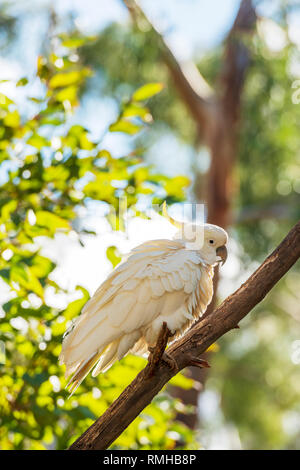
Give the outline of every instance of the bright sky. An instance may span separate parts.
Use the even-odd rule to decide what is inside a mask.
[[[222,39],[230,27],[239,4],[239,0],[212,0],[208,1],[198,0],[150,0],[142,0],[140,3],[146,12],[159,28],[163,32],[170,38],[175,51],[184,58],[190,58],[195,50],[203,50],[213,46]],[[80,0],[56,0],[58,11],[63,12],[72,9],[78,14],[77,22],[78,26],[87,31],[96,31],[113,21],[123,22],[127,20],[128,14],[121,0],[88,0],[84,2]]]
[[[239,0],[163,0],[144,0],[140,3],[158,28],[165,34],[177,55],[181,58],[191,58],[195,51],[198,53],[214,46],[221,41],[231,26],[239,4]],[[13,52],[14,57],[25,66],[35,65],[35,56],[40,45],[39,36],[45,30],[47,17],[45,11],[47,6],[53,7],[63,22],[67,14],[72,12],[78,27],[87,33],[96,33],[113,21],[124,22],[128,21],[128,13],[121,0],[61,0],[17,0],[10,5],[11,12],[17,11],[22,13],[22,21],[25,26],[21,32],[21,38],[18,49]]]

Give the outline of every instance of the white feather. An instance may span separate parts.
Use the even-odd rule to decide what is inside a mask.
[[[141,244],[135,248],[125,261],[114,270],[85,305],[73,328],[64,339],[60,359],[66,366],[67,372],[75,374],[71,380],[74,389],[81,383],[88,367],[94,367],[93,376],[110,367],[115,360],[119,360],[130,351],[144,355],[150,345],[155,345],[162,324],[165,320],[171,332],[181,332],[196,318],[204,312],[213,295],[213,269],[211,264],[204,260],[206,252],[186,249],[184,240],[155,240]],[[217,227],[220,241],[225,232]]]

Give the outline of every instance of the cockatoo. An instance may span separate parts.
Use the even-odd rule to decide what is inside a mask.
[[[60,358],[60,364],[66,364],[66,376],[71,376],[68,385],[72,384],[69,392],[73,393],[94,366],[92,376],[96,376],[101,372],[105,372],[116,360],[120,360],[129,353],[143,355],[155,347],[163,324],[165,323],[172,336],[172,340],[181,335],[192,323],[203,315],[213,296],[213,267],[219,262],[225,263],[227,256],[226,244],[228,240],[227,232],[216,225],[206,224],[196,227],[195,232],[199,239],[198,245],[185,236],[185,230],[180,230],[173,239],[160,239],[145,242],[133,249],[126,260],[117,266],[96,291],[92,297],[85,305],[81,314],[64,336]],[[166,214],[166,209],[164,214],[178,227],[179,223]],[[187,225],[182,223],[181,228]]]

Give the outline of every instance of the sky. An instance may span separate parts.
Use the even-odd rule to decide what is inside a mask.
[[[162,32],[168,37],[177,55],[181,58],[191,58],[196,50],[206,50],[222,40],[231,25],[239,5],[239,0],[213,0],[207,1],[199,0],[151,0],[144,0],[140,3],[146,13],[158,28]],[[84,2],[77,0],[56,0],[56,5],[61,13],[72,9],[78,14],[77,23],[79,27],[86,31],[98,31],[113,21],[123,22],[128,20],[127,10],[123,5],[121,0],[88,0]]]
[[[221,41],[231,26],[239,5],[239,0],[167,0],[163,2],[156,0],[142,0],[141,5],[159,30],[164,33],[171,46],[179,58],[184,59],[192,58],[197,50],[198,54],[214,46]],[[84,32],[91,34],[98,32],[112,22],[127,22],[129,16],[127,10],[123,4],[122,0],[66,0],[16,0],[7,3],[10,5],[8,11],[20,13],[24,27],[22,31],[18,49],[13,51],[13,55],[21,65],[30,68],[40,45],[39,36],[45,30],[47,18],[45,12],[50,5],[55,11],[62,22],[71,11],[77,26]]]

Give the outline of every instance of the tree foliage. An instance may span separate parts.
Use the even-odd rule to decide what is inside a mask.
[[[34,106],[33,116],[23,115],[17,105],[6,95],[0,93],[0,149],[1,171],[0,224],[0,267],[1,285],[6,299],[2,306],[0,339],[5,348],[5,361],[1,366],[0,385],[0,445],[2,449],[38,449],[49,448],[64,449],[99,416],[136,374],[145,362],[142,358],[129,357],[97,379],[88,378],[77,393],[68,399],[63,368],[57,364],[63,334],[89,298],[89,292],[81,286],[77,286],[75,292],[68,292],[52,279],[57,264],[42,253],[40,242],[61,234],[75,237],[82,243],[81,236],[89,232],[78,221],[81,209],[92,201],[107,204],[107,217],[113,229],[121,230],[124,224],[119,208],[119,199],[126,196],[128,207],[133,215],[140,214],[135,207],[141,196],[159,202],[163,199],[181,200],[188,181],[185,177],[178,182],[154,173],[153,169],[144,163],[138,149],[116,159],[102,145],[91,138],[89,130],[74,122],[73,111],[78,105],[81,90],[92,71],[81,64],[76,53],[78,47],[90,39],[62,35],[49,57],[38,57],[35,83],[39,83],[40,95],[26,97]],[[179,432],[185,444],[193,445],[194,439],[191,433],[173,421],[177,403],[163,393],[126,432],[114,445],[118,448],[171,448]],[[144,102],[162,90],[161,83],[148,83],[137,89],[129,100],[120,103],[120,111],[116,121],[110,125],[109,133],[122,132],[131,136],[141,131],[152,116]],[[52,307],[51,297],[62,295],[66,298],[66,308],[60,309]],[[107,254],[113,265],[120,261],[116,247],[108,247]],[[190,380],[179,376],[175,381],[185,387],[191,386]],[[24,77],[15,86],[27,87],[31,83]]]

